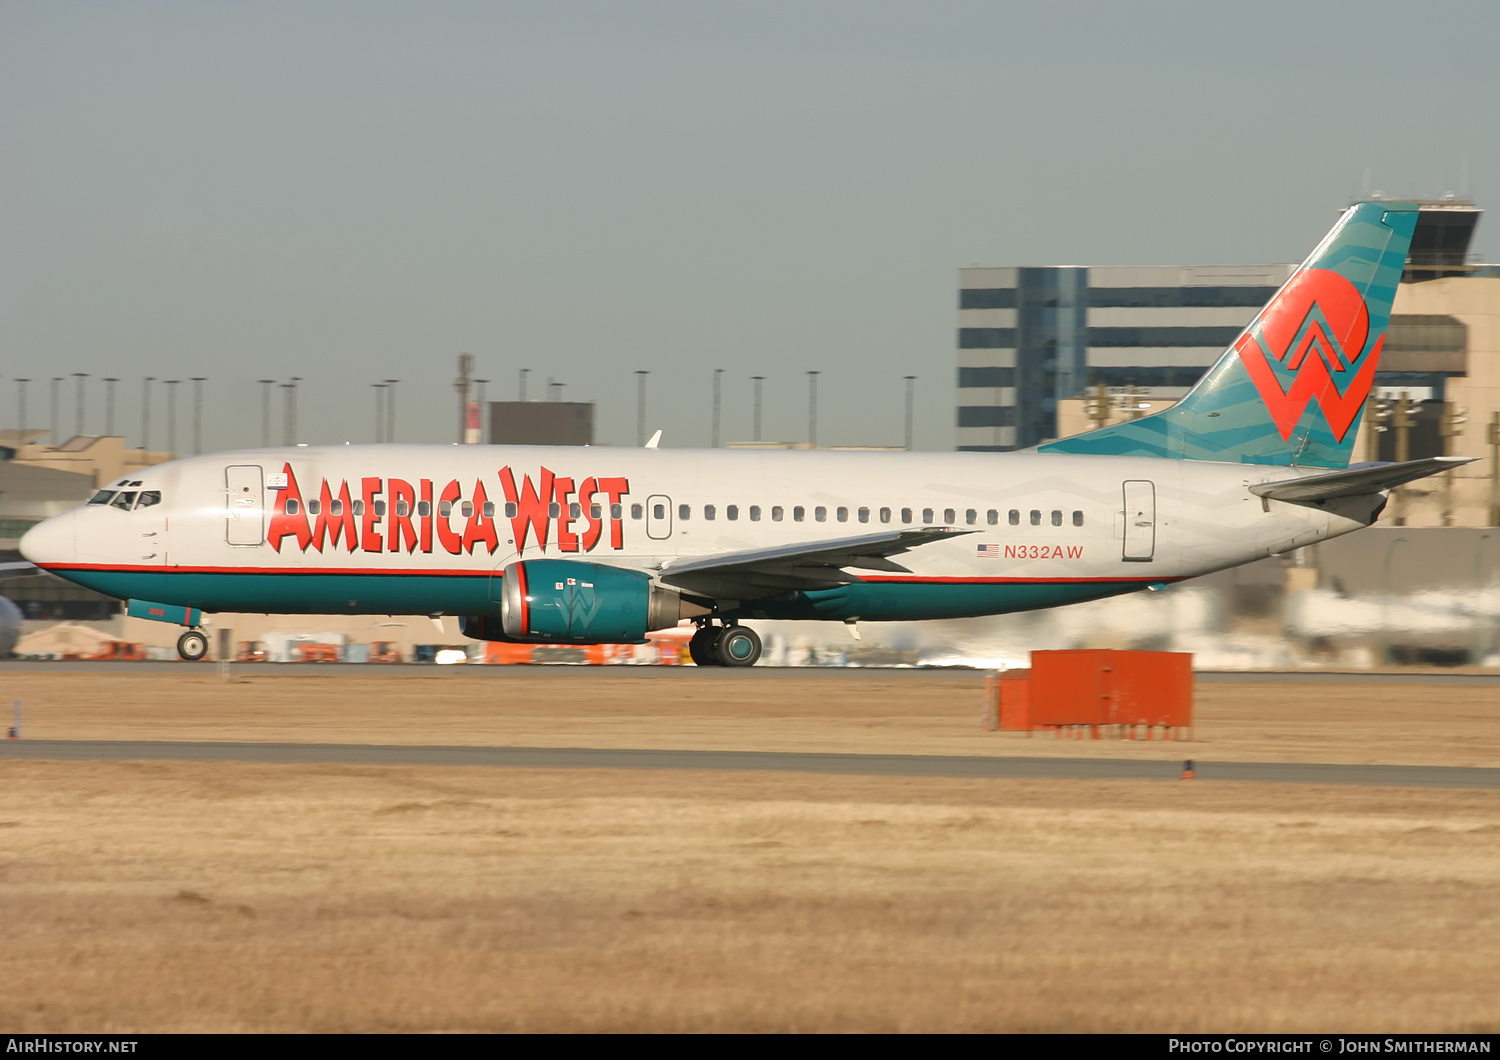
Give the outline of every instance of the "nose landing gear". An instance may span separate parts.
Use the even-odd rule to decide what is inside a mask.
[[[180,636],[177,642],[177,651],[182,659],[188,661],[199,661],[205,657],[208,651],[209,643],[207,637],[201,630],[191,629]]]
[[[689,655],[697,666],[750,667],[758,661],[762,653],[762,642],[754,630],[742,625],[716,626],[706,624],[699,627],[689,642]]]

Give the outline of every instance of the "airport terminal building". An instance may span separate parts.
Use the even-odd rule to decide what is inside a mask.
[[[1059,409],[1100,386],[1166,402],[1181,396],[1216,360],[1297,267],[1291,264],[1143,267],[972,267],[959,270],[957,449],[1000,452],[1028,447],[1075,431],[1060,430]],[[1493,324],[1500,309],[1500,269],[1469,263],[1470,242],[1481,211],[1470,201],[1424,202],[1376,381],[1378,386],[1406,390],[1432,406],[1423,415],[1434,422],[1455,384],[1481,407],[1485,421],[1500,402],[1488,377],[1499,354]]]

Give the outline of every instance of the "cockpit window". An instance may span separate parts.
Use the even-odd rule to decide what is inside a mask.
[[[136,510],[161,503],[161,492],[157,490],[148,490],[140,493],[136,506]]]
[[[98,505],[107,504],[114,498],[116,491],[110,490],[99,490],[87,503],[91,505],[100,504]]]
[[[110,503],[110,506],[124,510],[130,510],[136,498],[136,493],[132,491],[118,493]]]

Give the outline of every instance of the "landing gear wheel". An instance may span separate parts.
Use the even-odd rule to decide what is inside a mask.
[[[688,648],[691,659],[699,667],[724,665],[719,656],[718,645],[724,631],[722,627],[705,626],[697,630],[689,642]]]
[[[182,659],[188,661],[198,661],[204,658],[208,651],[209,643],[205,634],[198,630],[190,630],[180,636],[177,642],[177,651]]]
[[[721,665],[732,667],[752,667],[762,655],[762,643],[755,631],[745,626],[735,625],[722,630],[717,647],[717,653]]]

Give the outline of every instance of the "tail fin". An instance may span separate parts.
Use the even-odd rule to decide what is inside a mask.
[[[1039,451],[1146,456],[1261,464],[1341,468],[1348,465],[1360,418],[1374,379],[1392,305],[1418,215],[1414,202],[1359,203],[1347,210],[1327,236],[1220,359],[1179,403],[1158,414],[1039,446]]]

